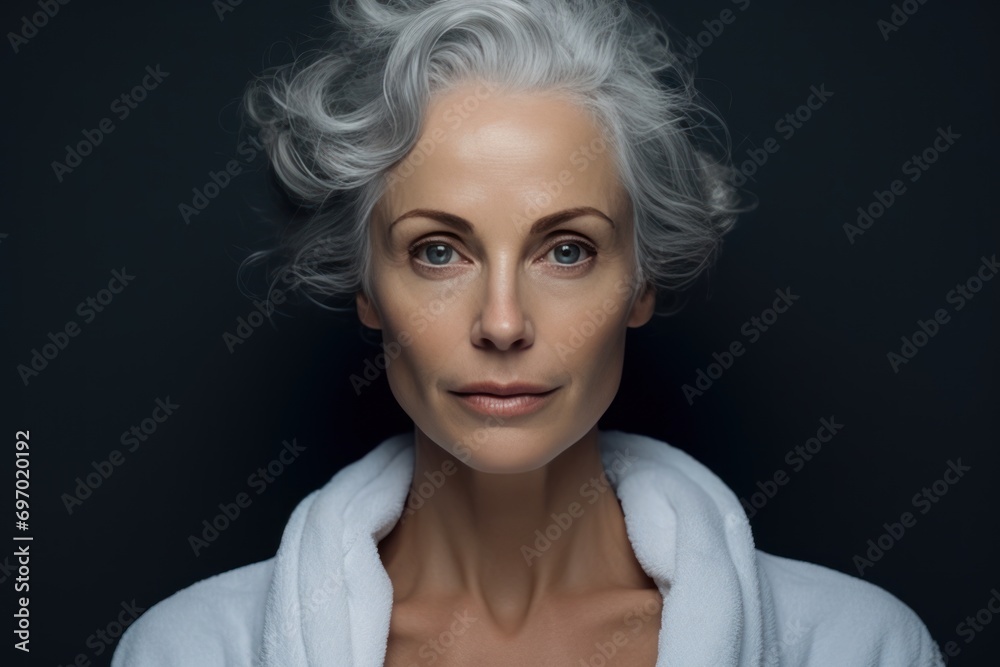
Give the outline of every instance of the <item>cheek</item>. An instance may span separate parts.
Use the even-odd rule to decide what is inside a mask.
[[[612,288],[592,291],[587,295],[571,302],[564,302],[550,328],[549,344],[555,352],[556,361],[570,374],[593,376],[595,380],[603,378],[610,379],[620,375],[624,352],[628,301],[628,295],[616,291]]]
[[[584,393],[581,408],[584,414],[603,415],[614,400],[620,386],[624,362],[626,331],[625,315],[620,310],[610,314],[603,325],[595,326],[596,332],[586,341],[585,346],[580,352],[581,361],[585,361],[585,367],[576,369],[582,377]],[[581,327],[590,330],[585,320]]]
[[[471,281],[471,277],[436,280],[427,280],[415,277],[408,268],[393,272],[384,282],[381,290],[388,305],[385,316],[398,331],[405,331],[414,337],[428,335],[433,331],[442,329],[444,322],[454,318],[461,309],[461,303]]]
[[[428,402],[428,395],[439,378],[448,374],[449,363],[454,363],[454,354],[460,342],[457,337],[462,329],[454,319],[455,299],[447,303],[441,298],[436,297],[428,299],[401,299],[397,305],[388,309],[383,315],[383,338],[385,346],[393,346],[393,350],[387,351],[395,354],[387,369],[387,378],[391,389],[403,409],[412,415]]]

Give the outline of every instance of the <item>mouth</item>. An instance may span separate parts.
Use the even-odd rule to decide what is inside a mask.
[[[550,393],[556,389],[540,385],[525,383],[516,383],[505,385],[487,382],[485,383],[477,383],[466,385],[451,392],[460,395],[488,395],[504,397],[510,396],[533,395],[542,395]]]
[[[504,387],[496,385],[471,387],[463,387],[464,391],[449,391],[453,395],[466,407],[482,415],[511,418],[532,413],[545,406],[558,388],[546,389],[541,387],[524,385],[511,385]]]

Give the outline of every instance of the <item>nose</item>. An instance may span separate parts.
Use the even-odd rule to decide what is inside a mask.
[[[526,348],[533,343],[533,328],[523,306],[516,270],[508,267],[502,267],[497,270],[486,272],[483,300],[483,305],[476,319],[471,333],[473,345],[480,348],[495,348],[501,351]]]

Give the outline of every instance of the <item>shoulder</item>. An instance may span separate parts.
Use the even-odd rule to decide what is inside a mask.
[[[264,610],[274,562],[272,558],[209,577],[181,590],[151,607],[130,626],[121,638],[112,660],[112,667],[155,666],[174,666],[196,667],[200,665],[251,664],[258,650],[263,631]]]
[[[867,581],[820,565],[778,556],[757,550],[761,573],[770,585],[774,602],[778,644],[783,663],[807,665],[840,664],[879,667],[938,667],[944,664],[939,650],[923,622],[911,608],[887,591]]]

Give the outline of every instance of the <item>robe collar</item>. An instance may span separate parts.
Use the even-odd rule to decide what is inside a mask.
[[[761,575],[748,519],[734,493],[712,471],[681,450],[649,437],[617,431],[599,431],[599,444],[604,471],[622,506],[627,534],[638,562],[663,595],[656,667],[683,665],[763,667],[777,664],[777,635],[771,588]],[[295,666],[381,667],[386,653],[393,597],[391,582],[379,556],[378,543],[392,530],[402,514],[414,472],[414,433],[390,437],[363,457],[339,471],[326,485],[307,496],[295,509],[283,533],[268,593],[259,663],[264,667]]]

